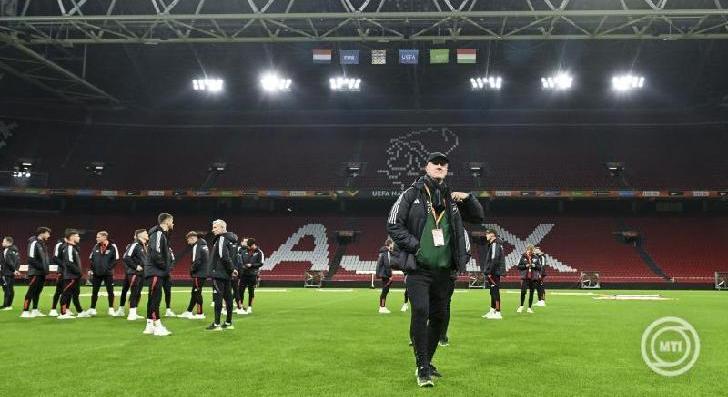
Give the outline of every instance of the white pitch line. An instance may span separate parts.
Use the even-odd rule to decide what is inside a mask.
[[[353,289],[317,289],[318,292],[353,292]]]

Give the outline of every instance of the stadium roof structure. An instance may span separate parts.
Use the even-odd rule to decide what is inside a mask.
[[[73,72],[49,55],[46,47],[51,46],[60,54],[79,46],[119,44],[156,45],[174,43],[371,43],[531,40],[666,40],[728,39],[728,0],[615,0],[593,1],[551,0],[484,1],[472,0],[251,0],[237,2],[202,0],[65,0],[49,1],[27,0],[0,0],[0,68],[70,102],[119,104],[119,99],[85,79],[83,73]]]

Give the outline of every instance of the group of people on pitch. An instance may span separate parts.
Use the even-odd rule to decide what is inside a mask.
[[[424,170],[425,175],[419,178],[401,194],[391,208],[387,222],[388,240],[380,251],[376,274],[382,279],[383,287],[380,297],[380,313],[390,313],[386,306],[386,298],[391,284],[392,268],[402,270],[405,275],[406,298],[412,306],[409,335],[414,354],[416,366],[415,374],[419,387],[434,387],[433,379],[443,376],[433,364],[433,358],[438,346],[447,345],[447,330],[450,318],[450,305],[458,274],[464,273],[471,258],[470,241],[463,223],[483,224],[484,212],[479,200],[470,194],[451,190],[445,182],[450,162],[446,154],[436,151],[428,155]],[[500,279],[505,273],[505,258],[503,244],[494,230],[486,230],[488,245],[481,259],[482,268],[491,293],[491,310],[483,317],[500,319]],[[529,246],[518,264],[522,280],[520,313],[522,309],[526,291],[530,289],[529,313],[535,288],[539,290],[539,304],[544,306],[543,283],[543,256],[535,247]]]
[[[56,287],[49,315],[62,320],[96,316],[96,305],[101,284],[105,284],[109,304],[108,315],[115,317],[124,316],[127,293],[129,293],[129,321],[144,319],[136,313],[144,284],[148,285],[148,293],[145,334],[165,336],[172,334],[161,322],[160,309],[162,292],[165,296],[167,317],[176,317],[171,308],[171,272],[177,261],[169,243],[170,233],[174,226],[174,219],[171,214],[163,213],[158,216],[158,224],[150,229],[139,229],[134,232],[134,241],[127,245],[122,255],[115,244],[110,242],[108,232],[102,230],[96,234],[96,242],[89,256],[90,265],[88,279],[92,286],[91,307],[84,311],[79,300],[82,278],[82,262],[79,250],[80,232],[69,228],[49,252],[47,243],[51,235],[51,229],[40,226],[28,242],[28,288],[23,304],[22,318],[46,317],[37,307],[51,264],[56,265]],[[213,330],[232,329],[233,295],[237,304],[236,314],[251,314],[259,270],[263,266],[265,258],[254,239],[246,238],[239,241],[236,235],[228,231],[225,221],[215,220],[212,226],[214,245],[211,253],[200,233],[192,231],[185,236],[192,258],[190,271],[192,290],[188,308],[178,317],[204,320],[202,290],[206,279],[211,279],[216,320],[206,329]],[[21,275],[19,266],[20,258],[12,237],[4,237],[0,265],[4,295],[2,310],[12,310],[15,278]],[[124,264],[125,275],[119,308],[114,310],[113,272],[121,256]],[[242,304],[246,288],[248,292],[248,305],[245,309]],[[220,322],[221,313],[227,315],[225,323]],[[72,302],[78,314],[74,314],[70,308]],[[60,302],[60,313],[56,310]]]

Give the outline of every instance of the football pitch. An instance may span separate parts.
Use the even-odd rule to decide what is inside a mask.
[[[548,290],[547,307],[534,307],[535,314],[516,313],[519,296],[515,290],[503,291],[503,321],[481,319],[489,303],[487,290],[457,290],[453,297],[449,347],[440,347],[434,361],[444,378],[436,378],[434,389],[419,389],[415,382],[413,353],[408,345],[409,312],[401,313],[402,290],[392,290],[388,302],[392,314],[377,314],[379,289],[339,289],[259,288],[253,315],[234,317],[235,329],[221,332],[204,331],[212,316],[209,288],[205,294],[206,320],[162,319],[173,335],[166,337],[143,336],[144,322],[106,317],[106,298],[99,298],[97,318],[59,321],[53,318],[19,319],[25,287],[16,288],[15,310],[0,312],[2,351],[0,358],[0,388],[3,396],[177,396],[198,395],[387,396],[425,394],[445,396],[508,395],[559,396],[702,396],[728,394],[725,381],[728,370],[728,294],[714,291],[602,291]],[[678,377],[656,375],[643,361],[641,350],[642,333],[655,319],[673,315],[687,320],[698,333],[702,348],[693,368]],[[668,301],[594,299],[611,294],[645,295],[658,294]],[[189,300],[188,287],[177,287],[173,293],[172,308],[180,314]],[[47,285],[40,308],[47,314],[53,288]],[[88,308],[90,288],[83,288],[81,302]],[[144,295],[140,308],[146,308]]]

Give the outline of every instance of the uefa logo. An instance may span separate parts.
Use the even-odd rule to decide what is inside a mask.
[[[680,376],[692,368],[698,359],[700,352],[700,339],[694,327],[683,319],[676,317],[664,317],[656,320],[646,328],[642,336],[641,351],[644,362],[656,373],[668,377]]]

